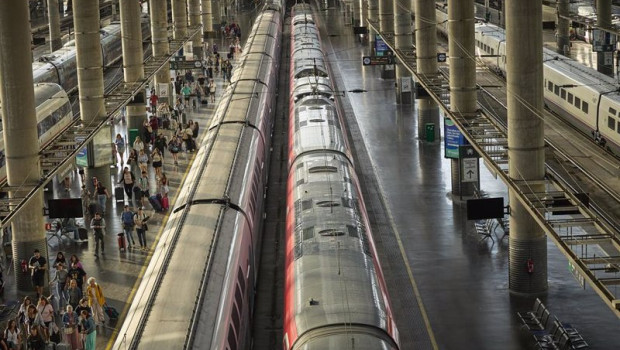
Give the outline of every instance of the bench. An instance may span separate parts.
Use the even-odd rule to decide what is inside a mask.
[[[534,303],[532,310],[517,313],[520,321],[532,337],[534,341],[535,349],[551,349],[555,350],[584,349],[588,349],[589,346],[580,334],[569,324],[560,322],[556,316],[553,316],[553,322],[548,332],[547,329],[551,316],[549,311],[538,297]]]
[[[486,239],[489,238],[494,242],[493,234],[495,230],[496,226],[495,220],[493,219],[488,219],[484,220],[480,220],[475,222],[475,227],[477,234],[484,236],[479,240],[482,241]]]

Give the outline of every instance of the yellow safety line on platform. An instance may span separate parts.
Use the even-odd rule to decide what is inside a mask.
[[[155,240],[153,242],[149,250],[148,256],[129,295],[119,318],[119,320],[124,320],[131,306],[133,300],[147,268],[152,258],[154,249],[157,245],[169,218],[170,213],[172,212],[172,208],[169,208],[163,220]],[[174,197],[174,202],[175,204],[181,191],[182,185],[185,181],[186,178],[198,152],[197,150],[192,156],[190,161],[187,166],[177,192]],[[106,350],[110,350],[115,342],[122,324],[117,324],[106,346]]]

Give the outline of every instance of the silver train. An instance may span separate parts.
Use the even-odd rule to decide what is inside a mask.
[[[67,94],[63,88],[57,84],[47,83],[34,84],[34,92],[39,144],[41,148],[48,144],[56,135],[60,133],[70,125],[73,119],[73,114],[70,101]],[[6,179],[6,174],[4,144],[2,126],[0,122],[0,183]],[[2,106],[0,103],[0,115],[2,115]]]
[[[575,60],[562,56],[551,50],[543,48],[544,97],[546,106],[565,120],[591,137],[596,142],[617,156],[620,156],[620,96],[618,83],[614,79],[585,66]],[[475,32],[476,56],[489,55],[494,57],[480,57],[487,64],[505,75],[506,69],[506,45],[504,29],[488,23],[476,23]],[[447,15],[444,11],[436,10],[437,22],[441,23],[447,20]],[[447,35],[447,30],[445,26],[439,24],[438,29],[442,34]]]
[[[321,44],[318,26],[310,6],[306,4],[296,4],[292,9],[290,78],[291,86],[289,128],[289,172],[287,188],[287,201],[284,326],[283,345],[284,350],[341,349],[399,349],[398,332],[394,322],[385,283],[373,240],[365,206],[346,138],[342,116],[334,98],[333,86]]]
[[[263,206],[272,128],[274,116],[282,30],[280,8],[272,6],[264,9],[257,17],[243,50],[231,83],[224,93],[208,130],[165,227],[151,261],[114,345],[113,349],[248,349],[251,343],[250,335],[263,217]]]
[[[52,83],[59,84],[69,93],[76,91],[78,84],[75,40],[71,40],[58,50],[46,55],[41,56],[38,61],[33,63],[33,78],[35,83]],[[101,43],[101,47],[103,59],[103,67],[109,67],[120,59],[122,55],[121,32],[121,26],[119,22],[114,22],[109,25],[100,29]],[[148,16],[147,17],[141,17],[143,41],[146,41],[150,36],[150,28]]]

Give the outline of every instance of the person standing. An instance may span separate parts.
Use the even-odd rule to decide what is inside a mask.
[[[86,185],[82,185],[81,189],[81,193],[80,196],[81,196],[83,212],[85,217],[90,214],[89,211],[91,192],[87,189]]]
[[[45,326],[46,327],[42,327],[42,334],[45,340],[49,342],[50,336],[50,332],[49,330],[51,322],[52,324],[54,314],[54,310],[52,306],[44,296],[41,296],[38,303],[37,307],[37,311],[41,318]]]
[[[35,249],[32,256],[29,261],[29,267],[31,271],[31,277],[33,286],[37,294],[37,299],[43,295],[43,290],[45,275],[47,261],[44,257],[42,257],[39,250]]]
[[[21,349],[21,333],[19,328],[17,325],[16,320],[13,319],[9,321],[4,333],[4,337],[6,340],[8,349],[12,350],[16,350]]]
[[[214,103],[215,101],[216,85],[213,79],[211,79],[208,86],[209,92],[211,98],[211,102]]]
[[[56,270],[54,279],[49,283],[52,284],[56,281],[56,291],[58,298],[59,304],[59,308],[63,308],[68,298],[66,293],[68,276],[68,271],[64,268],[64,263],[60,262],[61,263],[55,263]]]
[[[149,99],[151,107],[151,113],[155,115],[157,110],[158,99],[158,95],[155,93],[155,89],[152,89],[151,92]]]
[[[142,207],[140,207],[134,217],[134,221],[136,224],[136,229],[140,245],[142,250],[147,250],[147,244],[145,235],[147,230],[147,222],[148,218],[145,214]]]
[[[140,187],[141,191],[140,199],[140,203],[136,203],[139,207],[145,205],[145,197],[147,201],[150,195],[149,182],[149,181],[146,169],[141,171],[141,176],[138,180],[138,186]]]
[[[94,232],[94,236],[96,244],[95,248],[95,252],[94,256],[98,258],[99,246],[101,243],[101,253],[104,254],[104,231],[106,226],[105,219],[101,217],[101,213],[97,212],[94,217],[91,221],[90,226]]]
[[[103,310],[103,306],[106,302],[101,288],[94,277],[90,277],[87,282],[87,290],[88,304],[91,308],[92,316],[97,326],[98,325],[102,325],[105,320]]]
[[[81,313],[82,320],[81,322],[82,332],[85,337],[85,350],[96,350],[96,327],[95,322],[87,310],[82,310]]]
[[[185,107],[189,108],[192,106],[189,104],[190,100],[191,89],[187,83],[186,83],[181,90],[181,94],[183,95]]]
[[[135,226],[134,217],[134,213],[130,209],[128,205],[124,205],[124,210],[121,215],[121,224],[122,222],[125,237],[127,237],[128,250],[130,250],[135,243],[133,236],[133,231]],[[136,200],[142,200],[140,199],[136,198]],[[142,197],[141,195],[140,193],[140,197]]]
[[[74,308],[76,308],[79,304],[80,300],[82,297],[82,292],[80,288],[78,287],[78,283],[76,279],[72,279],[69,283],[69,287],[67,288],[68,304]],[[76,270],[78,269],[80,268],[76,268]]]

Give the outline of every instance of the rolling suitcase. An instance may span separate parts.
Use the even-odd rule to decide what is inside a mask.
[[[120,252],[121,251],[125,251],[126,247],[126,244],[124,234],[123,232],[117,234],[118,238],[117,239]]]
[[[95,216],[95,213],[99,210],[98,208],[98,204],[94,203],[90,203],[88,207],[89,213],[91,218]]]
[[[106,304],[103,307],[104,311],[109,318],[110,320],[114,320],[118,319],[119,315],[118,311],[113,307]]]
[[[169,201],[168,197],[163,197],[161,200],[163,210],[168,210],[169,208]]]
[[[162,206],[160,201],[156,194],[154,195],[149,197],[149,201],[155,211],[160,212],[162,211]]]
[[[68,343],[64,343],[60,342],[62,343],[55,344],[55,350],[71,350],[71,348],[69,344]]]
[[[122,187],[115,187],[114,193],[116,201],[117,202],[124,202],[124,194],[125,196],[124,188]]]

